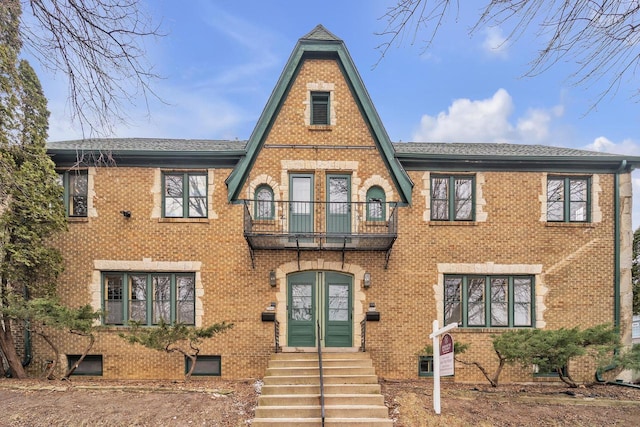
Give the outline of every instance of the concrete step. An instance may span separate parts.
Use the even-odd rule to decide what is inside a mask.
[[[272,418],[254,419],[252,422],[252,427],[308,427],[321,425],[321,417],[315,418]],[[393,427],[393,421],[388,419],[374,418],[358,418],[354,419],[344,418],[325,418],[325,426],[338,427],[369,427]]]
[[[382,405],[325,405],[325,418],[384,418],[388,416],[388,409]],[[309,418],[321,416],[321,408],[319,404],[317,405],[276,406],[264,406],[260,405],[256,408],[255,415],[256,418]]]
[[[327,360],[342,359],[350,359],[371,360],[368,354],[363,352],[344,352],[328,353],[323,351],[322,355],[323,361]],[[318,354],[314,352],[306,353],[281,353],[272,354],[271,360],[305,360],[318,360]]]
[[[320,395],[319,381],[317,384],[294,384],[262,385],[261,395],[277,395],[306,394],[311,394]],[[324,390],[326,395],[337,394],[380,394],[382,389],[377,382],[376,384],[325,384]]]
[[[272,356],[263,383],[252,426],[265,427],[318,426],[322,425],[320,399],[320,381],[318,357],[316,353],[279,353]],[[323,353],[323,365],[325,425],[329,426],[386,427],[393,427],[393,423],[388,417],[388,409],[385,405],[380,386],[370,356],[365,353]]]
[[[319,375],[319,367],[282,366],[284,367],[269,367],[266,372],[266,376],[294,376]],[[343,366],[325,366],[323,363],[323,372],[324,376],[339,375],[375,375],[375,371],[373,367]]]
[[[286,376],[267,376],[263,378],[264,385],[306,384],[319,384],[320,380],[319,375]],[[374,384],[378,382],[377,375],[323,375],[324,384]]]
[[[277,395],[261,395],[259,398],[259,405],[272,406],[314,405],[320,404],[320,394],[279,394]],[[380,394],[324,394],[325,405],[380,405],[384,406],[384,397]]]
[[[318,367],[318,362],[317,357],[314,359],[274,359],[269,362],[269,368],[288,367]],[[332,359],[326,360],[323,356],[323,367],[327,368],[335,366],[346,367],[352,366],[357,367],[369,367],[373,366],[371,359],[360,359],[356,358],[338,359]]]

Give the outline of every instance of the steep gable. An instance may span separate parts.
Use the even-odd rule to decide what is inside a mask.
[[[396,159],[394,149],[357,70],[349,54],[343,41],[325,29],[322,25],[318,25],[309,33],[301,38],[294,49],[280,77],[246,146],[246,155],[238,164],[226,181],[228,188],[228,198],[231,203],[237,201],[242,187],[280,112],[294,82],[303,69],[306,61],[331,59],[336,62],[368,129],[371,137],[398,191],[400,202],[407,204],[411,202],[412,183],[405,171]]]

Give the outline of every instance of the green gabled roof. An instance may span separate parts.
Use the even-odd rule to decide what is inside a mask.
[[[242,158],[225,182],[228,188],[228,201],[233,202],[238,200],[239,193],[242,188],[283,102],[303,62],[307,57],[336,59],[362,113],[364,120],[368,125],[383,160],[389,171],[399,193],[401,202],[410,203],[413,184],[405,171],[395,157],[393,146],[350,55],[343,41],[325,29],[322,25],[318,25],[310,32],[299,39],[247,143],[246,150],[246,157]]]

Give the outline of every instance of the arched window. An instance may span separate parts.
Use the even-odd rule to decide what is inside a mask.
[[[386,206],[385,193],[381,187],[377,186],[373,186],[368,189],[366,196],[367,206],[367,220],[374,221],[381,221],[385,220],[386,216],[385,207]]]
[[[255,192],[255,219],[274,219],[274,198],[273,191],[271,187],[265,184],[266,185],[259,185]]]

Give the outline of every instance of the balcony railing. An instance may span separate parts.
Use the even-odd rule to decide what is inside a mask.
[[[354,250],[389,251],[397,237],[398,216],[396,203],[383,203],[379,201],[361,202],[301,202],[244,200],[244,235],[252,251],[261,249],[334,250],[343,251]]]

